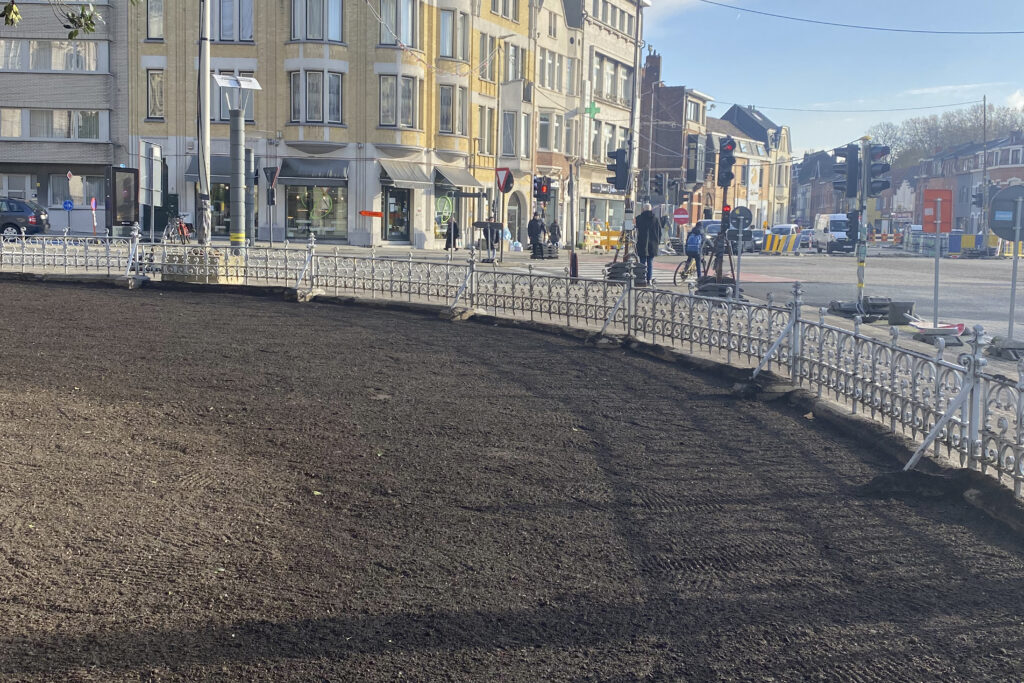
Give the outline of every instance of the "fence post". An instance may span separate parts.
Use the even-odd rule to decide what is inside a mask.
[[[799,325],[802,310],[802,297],[803,289],[801,283],[798,281],[793,283],[793,298],[791,304],[790,337],[790,365],[791,383],[795,386],[799,386],[799,370],[798,365],[802,356],[802,332]]]
[[[412,284],[413,262],[413,252],[410,250],[408,258],[407,283],[407,300],[412,302]]]
[[[475,309],[476,305],[477,273],[475,267],[475,249],[471,247],[468,265],[469,269],[469,279],[468,290],[470,307]]]
[[[970,342],[971,351],[970,355],[971,359],[965,381],[971,381],[972,387],[968,407],[968,455],[969,467],[984,471],[983,462],[982,442],[980,438],[980,429],[982,421],[981,398],[981,370],[987,363],[982,351],[982,339],[984,332],[982,325],[975,325],[973,329],[974,334]],[[1015,477],[1015,495],[1019,497],[1019,489],[1020,483]]]
[[[633,336],[634,328],[635,303],[634,298],[635,292],[634,285],[635,271],[628,262],[628,266],[626,276],[626,333],[627,337]]]

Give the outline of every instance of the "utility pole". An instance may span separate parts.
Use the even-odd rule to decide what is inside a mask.
[[[988,220],[989,186],[987,168],[987,96],[983,96],[983,154],[982,197],[981,218],[983,227],[982,250],[983,255],[988,256],[988,247],[989,227]]]
[[[200,0],[199,75],[199,98],[200,102],[198,127],[199,147],[199,161],[198,168],[199,184],[196,223],[199,244],[209,244],[211,235],[211,221],[210,204],[211,192],[210,169],[210,87],[211,76],[210,53],[211,0]]]
[[[854,196],[854,202],[858,207],[855,226],[857,237],[856,246],[858,283],[857,290],[857,308],[860,313],[864,314],[863,302],[865,279],[866,257],[867,248],[866,237],[866,230],[861,230],[870,184],[870,148],[869,137],[865,136],[861,138],[861,159],[859,184],[860,188],[859,199]],[[850,182],[857,182],[854,178]]]
[[[628,154],[629,161],[628,165],[629,173],[627,180],[626,195],[626,214],[631,215],[632,195],[634,191],[633,179],[637,168],[637,134],[639,130],[638,115],[638,104],[641,92],[640,74],[641,70],[641,59],[642,55],[640,38],[642,34],[643,10],[642,0],[636,0],[637,17],[635,34],[633,37],[635,46],[634,53],[633,95],[631,99],[630,114],[630,140]]]

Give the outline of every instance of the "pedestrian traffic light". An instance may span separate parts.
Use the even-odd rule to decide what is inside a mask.
[[[854,198],[858,195],[857,191],[860,169],[858,145],[852,143],[834,150],[834,156],[838,159],[845,159],[845,162],[833,164],[833,173],[840,178],[832,182],[835,190],[844,193],[847,198]]]
[[[652,195],[660,196],[664,196],[665,192],[665,174],[659,173],[653,176],[651,191]]]
[[[550,200],[550,178],[546,177],[534,177],[534,196],[537,201],[546,202]]]
[[[720,141],[719,154],[719,162],[717,184],[720,187],[726,188],[730,186],[734,177],[732,170],[733,165],[736,163],[734,152],[736,148],[736,142],[730,135]]]
[[[627,187],[628,175],[627,150],[620,148],[608,154],[609,158],[615,162],[606,166],[607,170],[612,171],[614,175],[606,178],[606,181],[614,186],[617,190],[625,190]]]
[[[879,178],[891,170],[891,165],[880,160],[890,154],[890,146],[878,144],[870,144],[867,150],[868,159],[864,159],[867,166],[867,177],[865,188],[867,197],[876,197],[891,186],[891,181]]]
[[[855,242],[859,241],[859,212],[855,210],[847,213],[847,227],[846,234],[848,242]]]
[[[731,223],[731,206],[728,204],[724,204],[722,208],[721,224],[723,233],[728,229]]]

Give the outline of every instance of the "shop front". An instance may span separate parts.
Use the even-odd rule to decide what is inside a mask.
[[[458,167],[444,166],[435,166],[434,179],[434,214],[433,218],[435,243],[446,246],[449,228],[453,219],[458,226],[460,239],[455,246],[461,246],[469,243],[470,238],[465,199],[462,195],[483,191],[483,185],[466,170]]]
[[[381,228],[381,240],[386,243],[395,244],[415,244],[420,247],[424,246],[426,234],[421,234],[417,240],[416,229],[416,217],[422,213],[422,209],[417,210],[417,193],[422,197],[423,191],[428,190],[433,184],[419,163],[380,159],[381,171],[380,176],[382,209]]]
[[[230,157],[217,155],[210,158],[210,170],[211,236],[228,238],[231,224],[230,201],[231,163]],[[195,192],[198,197],[199,174],[198,176],[199,160],[198,156],[193,156],[190,161],[185,173],[185,182],[195,183]]]
[[[290,240],[307,239],[311,233],[321,240],[336,242],[347,242],[349,221],[348,182],[348,161],[331,159],[284,158],[281,163],[278,186],[283,188],[285,203],[285,237]]]
[[[607,183],[590,183],[590,196],[582,197],[581,215],[585,217],[586,224],[592,228],[599,226],[603,227],[620,228],[623,224],[625,213],[625,201],[624,192]]]

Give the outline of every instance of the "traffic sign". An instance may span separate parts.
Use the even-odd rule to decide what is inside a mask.
[[[264,167],[263,170],[268,182],[268,186],[272,188],[276,187],[277,182],[280,168],[276,166],[272,167]]]
[[[73,175],[71,171],[69,170],[66,175],[66,176],[69,181],[73,179]]]
[[[97,206],[96,198],[92,197],[90,202],[90,206],[92,211],[95,211]]]
[[[73,201],[70,199],[66,199],[63,203],[63,209],[66,211],[70,211],[74,208]]]
[[[744,206],[742,206],[733,208],[731,215],[732,227],[743,230],[749,227],[752,222],[752,214],[749,208]]]
[[[673,218],[674,222],[680,225],[684,225],[689,223],[689,214],[688,210],[684,207],[680,207],[675,210],[673,214]]]
[[[498,189],[503,193],[507,193],[511,191],[514,183],[514,178],[511,169],[507,168],[495,168]]]
[[[990,215],[990,228],[999,238],[1012,241],[1016,239],[1015,230],[1017,223],[1017,199],[1024,196],[1024,185],[1014,185],[1001,190],[992,197]],[[1020,218],[1024,222],[1024,215]]]

